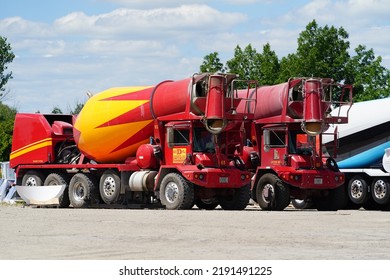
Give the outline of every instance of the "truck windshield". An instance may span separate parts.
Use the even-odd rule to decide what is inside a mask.
[[[213,135],[204,128],[200,127],[196,127],[195,129],[194,127],[194,135],[193,140],[194,146],[193,151],[196,152],[203,152],[214,153],[215,151],[215,144],[213,140]]]

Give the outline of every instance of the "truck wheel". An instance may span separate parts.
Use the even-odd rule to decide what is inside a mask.
[[[311,199],[302,199],[304,200],[296,199],[292,199],[291,202],[295,209],[312,209],[313,205]]]
[[[338,188],[330,190],[327,196],[319,198],[316,198],[314,202],[316,206],[318,211],[335,211],[343,209],[345,209],[348,203],[348,200],[346,192],[344,186],[343,186],[338,187]]]
[[[165,208],[171,210],[184,209],[191,209],[194,204],[194,190],[193,185],[189,183],[180,175],[176,173],[168,173],[162,180],[160,188],[160,195],[161,203],[167,207]]]
[[[67,175],[65,174],[56,173],[52,173],[47,176],[47,177],[44,182],[45,187],[46,186],[57,185],[65,185],[65,188],[63,193],[59,198],[59,207],[61,208],[65,208],[69,207],[70,203],[69,196],[69,180]]]
[[[29,171],[28,170],[24,176],[23,175],[22,184],[24,186],[42,186],[43,184],[44,179],[44,175],[40,172],[32,170]]]
[[[367,183],[364,179],[364,178],[358,175],[356,175],[349,180],[348,187],[348,194],[349,198],[354,204],[361,205],[365,203],[369,198],[369,192]]]
[[[264,210],[273,210],[280,211],[287,207],[290,203],[290,192],[289,187],[284,184],[276,175],[269,173],[262,175],[257,185],[256,192],[257,200],[260,207]]]
[[[382,205],[389,203],[390,195],[390,187],[389,183],[386,179],[380,178],[375,180],[374,180],[371,186],[371,194],[374,201],[379,204]]]
[[[100,195],[105,204],[113,204],[117,202],[119,197],[121,185],[120,187],[121,180],[117,172],[113,170],[106,170],[103,174],[100,179],[99,188]]]
[[[374,211],[381,210],[382,206],[381,208],[382,205],[377,204],[373,199],[374,198],[370,197],[367,202],[365,202],[362,206],[365,210],[370,211]]]
[[[246,185],[242,187],[237,189],[236,188],[233,196],[222,197],[219,199],[221,207],[225,210],[242,210],[246,208],[249,202],[251,194],[250,187],[250,185]]]
[[[90,174],[76,173],[72,178],[69,184],[69,197],[71,205],[75,208],[83,208],[91,205],[91,204],[96,202],[96,189],[94,179]]]
[[[216,208],[219,204],[218,200],[216,198],[212,198],[210,199],[200,199],[195,202],[195,205],[200,209],[208,210],[212,210]]]

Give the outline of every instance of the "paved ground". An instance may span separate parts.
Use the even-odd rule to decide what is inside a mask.
[[[242,259],[345,259],[349,260],[362,259],[390,259],[390,212],[355,210],[351,211],[319,212],[312,210],[296,210],[290,207],[282,212],[273,212],[261,211],[257,206],[250,206],[244,211],[225,211],[217,209],[212,211],[194,209],[185,211],[152,210],[148,209],[73,209],[41,208],[0,205],[0,259],[51,259],[62,260],[73,259],[77,260],[86,259],[138,259],[142,260],[151,259]]]

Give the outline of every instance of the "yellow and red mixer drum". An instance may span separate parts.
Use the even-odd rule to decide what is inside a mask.
[[[121,162],[130,156],[135,156],[137,148],[141,145],[149,142],[149,138],[153,135],[153,118],[178,113],[185,111],[187,102],[190,92],[192,79],[188,78],[180,81],[166,81],[161,83],[157,86],[129,87],[112,88],[104,91],[93,96],[87,101],[77,118],[74,124],[74,137],[79,150],[88,157],[100,163],[108,163]]]

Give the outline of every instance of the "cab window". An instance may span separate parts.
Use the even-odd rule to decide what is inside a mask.
[[[189,130],[182,130],[174,129],[173,133],[174,135],[174,146],[182,146],[189,145]]]

